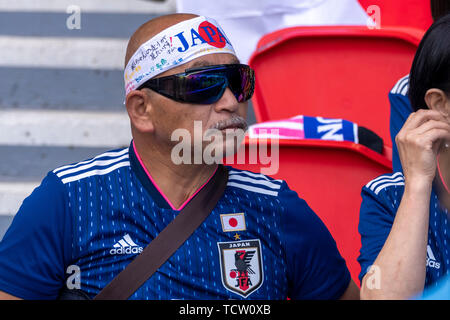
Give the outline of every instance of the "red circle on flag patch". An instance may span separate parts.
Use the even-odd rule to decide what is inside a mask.
[[[228,222],[231,227],[236,227],[238,223],[237,219],[235,218],[230,218]]]
[[[226,41],[223,35],[218,29],[216,26],[207,21],[203,21],[199,26],[198,32],[203,39],[209,44],[214,47],[221,48],[225,47],[226,43]]]
[[[230,273],[230,277],[234,279],[234,277],[235,279],[237,275],[235,271],[231,271]]]

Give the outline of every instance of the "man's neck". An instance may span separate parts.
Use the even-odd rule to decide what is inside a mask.
[[[217,168],[217,164],[210,165],[202,164],[184,164],[176,165],[171,159],[171,152],[160,148],[156,148],[154,144],[134,139],[134,143],[135,151],[141,160],[142,164],[150,175],[152,180],[163,195],[169,201],[171,206],[177,209],[181,207],[201,186],[205,184],[214,173]]]

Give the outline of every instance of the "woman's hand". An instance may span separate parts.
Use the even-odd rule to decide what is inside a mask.
[[[426,274],[426,269],[427,241],[429,226],[430,204],[432,184],[437,168],[437,153],[446,140],[450,142],[450,121],[439,112],[427,109],[418,111],[411,114],[396,137],[396,142],[405,178],[405,188],[389,234],[373,265],[379,266],[382,276],[379,290],[372,290],[365,285],[369,275],[364,276],[361,288],[361,297],[369,299],[408,299],[423,291]]]
[[[426,185],[430,186],[435,176],[437,163],[437,155],[440,149],[446,141],[450,141],[450,121],[436,110],[420,110],[411,114],[396,137],[396,142],[405,178],[405,185]]]

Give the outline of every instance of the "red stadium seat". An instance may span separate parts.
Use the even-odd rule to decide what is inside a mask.
[[[379,6],[381,27],[393,26],[400,27],[408,27],[417,28],[423,30],[427,30],[433,21],[431,13],[431,9],[430,0],[358,0],[363,9],[371,16],[375,14],[367,9],[374,5]]]
[[[386,156],[381,155],[361,145],[346,141],[306,140],[279,140],[279,157],[269,154],[269,158],[279,159],[275,164],[274,168],[278,167],[278,172],[269,175],[277,179],[282,179],[286,180],[290,188],[296,191],[300,197],[306,200],[310,206],[319,216],[329,229],[337,243],[338,248],[346,261],[353,279],[357,282],[360,269],[357,259],[361,245],[358,230],[359,213],[361,188],[368,182],[377,176],[392,171],[389,147],[385,151]],[[239,169],[265,173],[261,168],[268,168],[272,165],[258,156],[258,161],[253,161],[249,154],[257,154],[258,142],[268,145],[267,150],[271,150],[270,141],[251,139],[247,137],[239,150],[240,154],[223,162]],[[240,160],[241,155],[245,156],[245,161]]]
[[[256,83],[253,103],[257,122],[287,118],[300,114],[311,116],[321,115],[325,117],[346,119],[368,128],[375,132],[384,140],[385,144],[391,146],[389,131],[389,109],[388,92],[399,79],[408,73],[417,47],[423,34],[421,30],[408,28],[370,29],[366,27],[345,26],[325,27],[292,27],[273,32],[262,37],[249,62],[256,74]]]

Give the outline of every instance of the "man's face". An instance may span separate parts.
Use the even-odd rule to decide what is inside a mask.
[[[236,145],[235,139],[227,138],[236,133],[247,129],[239,127],[246,118],[248,102],[239,103],[228,87],[221,98],[216,102],[210,105],[182,103],[173,100],[163,96],[149,89],[144,89],[149,94],[151,103],[151,117],[154,127],[154,136],[158,145],[165,146],[172,148],[178,143],[178,140],[172,142],[171,137],[175,130],[179,129],[183,129],[190,134],[192,147],[194,144],[194,137],[196,142],[202,141],[202,151],[210,143],[201,140],[207,129],[216,128],[220,129],[226,125],[232,123],[231,128],[221,130],[223,142],[227,142],[223,146],[223,154],[225,154],[226,148],[230,148],[230,144]],[[161,77],[183,72],[187,69],[192,68],[224,64],[230,64],[239,63],[236,57],[230,54],[210,54],[198,58],[185,64],[162,73],[157,77]],[[202,137],[197,136],[201,125]],[[194,124],[196,124],[196,130],[194,130]],[[215,134],[219,133],[216,129]],[[230,121],[233,119],[237,121]]]

